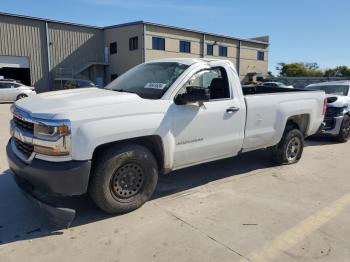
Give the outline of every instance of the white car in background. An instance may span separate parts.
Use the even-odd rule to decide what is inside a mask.
[[[326,135],[330,135],[335,137],[337,141],[342,142],[347,142],[350,138],[350,81],[348,80],[346,81],[335,81],[312,84],[307,86],[306,89],[313,90],[317,90],[324,91],[327,96],[327,108],[324,122],[325,126],[322,133]]]
[[[4,79],[0,80],[0,101],[14,101],[27,97],[34,95],[36,95],[36,92],[34,87],[28,86],[14,80],[8,79]]]
[[[262,86],[267,87],[285,88],[294,88],[294,86],[292,85],[288,85],[288,86],[280,82],[264,82],[262,85]]]

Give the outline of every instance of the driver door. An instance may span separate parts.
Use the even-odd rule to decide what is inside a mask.
[[[182,105],[177,105],[174,103],[171,109],[173,118],[171,122],[171,129],[175,140],[174,157],[174,169],[193,164],[235,155],[241,149],[244,135],[245,110],[241,110],[239,98],[233,97],[229,83],[226,70],[220,67],[202,70],[194,74],[180,90],[177,94],[183,94],[188,86],[199,88],[209,89],[211,99],[202,103],[194,103]]]

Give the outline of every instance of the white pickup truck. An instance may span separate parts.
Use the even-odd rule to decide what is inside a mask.
[[[60,215],[59,222],[73,219],[75,211],[52,205],[47,200],[47,195],[71,196],[89,193],[94,202],[103,210],[109,213],[122,213],[131,211],[139,207],[151,197],[157,185],[158,174],[214,160],[231,157],[241,153],[264,148],[272,148],[274,161],[281,164],[293,164],[301,158],[305,137],[315,134],[319,129],[324,119],[326,101],[324,92],[265,87],[250,87],[242,89],[236,70],[231,62],[223,60],[185,59],[168,59],[149,62],[136,66],[112,82],[104,89],[91,88],[51,92],[18,101],[12,106],[11,138],[7,147],[9,165],[19,186],[26,192],[29,197],[51,214]],[[45,201],[40,198],[41,194],[45,194]]]

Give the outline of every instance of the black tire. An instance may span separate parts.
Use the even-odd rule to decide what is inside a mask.
[[[287,127],[281,140],[278,145],[273,148],[273,161],[277,164],[283,164],[285,165],[297,163],[300,159],[302,155],[304,146],[304,136],[299,130],[292,127]]]
[[[350,137],[350,117],[347,115],[345,115],[343,119],[341,127],[339,133],[335,138],[338,142],[340,142],[344,143],[348,141]]]
[[[16,99],[17,100],[21,100],[19,99],[25,98],[28,96],[24,94],[19,94]]]
[[[120,214],[132,211],[142,206],[147,201],[148,201],[154,192],[158,181],[158,168],[157,163],[152,153],[146,148],[137,144],[129,144],[115,148],[111,148],[100,154],[94,161],[89,188],[89,194],[98,207],[104,211],[111,214]]]

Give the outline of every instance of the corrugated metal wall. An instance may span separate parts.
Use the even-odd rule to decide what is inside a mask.
[[[46,22],[41,20],[29,19],[21,17],[15,17],[4,15],[0,15],[0,55],[7,56],[25,56],[29,58],[30,63],[31,79],[32,85],[36,86],[38,91],[47,91],[54,86],[53,81],[56,76],[57,68],[62,68],[67,71],[71,71],[74,76],[84,67],[90,62],[104,62],[104,37],[102,29],[72,25],[60,23],[48,22],[48,29],[50,56],[51,63],[50,64],[51,71],[49,74],[46,34]]]
[[[54,74],[56,70],[62,68],[76,72],[80,70],[90,62],[104,62],[104,38],[102,29],[98,29],[78,26],[55,23],[48,23],[49,31],[49,36],[51,59],[51,68]]]
[[[45,23],[41,21],[0,15],[0,54],[7,56],[24,56],[28,57],[30,61],[31,79],[32,84],[41,90],[47,90],[49,78],[48,77],[48,68],[46,50],[46,36]]]

